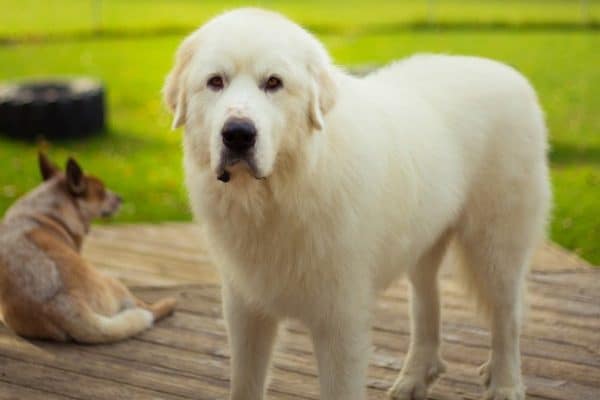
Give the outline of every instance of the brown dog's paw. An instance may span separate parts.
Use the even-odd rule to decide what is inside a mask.
[[[176,299],[172,297],[168,297],[160,300],[152,304],[148,307],[154,316],[154,320],[157,321],[172,314],[174,311],[177,303]]]

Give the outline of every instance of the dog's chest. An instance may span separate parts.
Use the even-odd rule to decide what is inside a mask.
[[[341,247],[339,236],[323,230],[305,229],[302,225],[290,220],[280,219],[278,223],[258,229],[249,225],[235,225],[228,222],[219,224],[209,224],[207,231],[207,238],[215,256],[215,263],[226,281],[233,285],[247,300],[274,314],[289,317],[300,317],[310,309],[310,301],[317,298],[324,299],[334,288],[343,272],[340,267],[348,264],[345,260],[351,253],[340,251]]]
[[[249,303],[257,306],[269,314],[284,318],[293,318],[305,321],[314,319],[320,312],[322,308],[332,303],[338,290],[335,286],[338,281],[334,276],[336,272],[330,269],[322,271],[310,270],[305,266],[299,264],[290,267],[275,265],[264,266],[251,271],[236,267],[223,272],[231,284]]]

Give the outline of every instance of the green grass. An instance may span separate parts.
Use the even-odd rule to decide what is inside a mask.
[[[594,0],[588,1],[587,11],[583,12],[580,1],[574,0],[404,0],[378,0],[368,4],[361,0],[298,1],[280,0],[245,1],[233,0],[128,0],[109,0],[97,1],[63,0],[44,1],[34,0],[1,0],[0,5],[0,37],[20,37],[33,34],[68,34],[89,32],[95,29],[114,31],[143,30],[162,30],[180,27],[192,28],[216,13],[241,5],[256,5],[281,11],[303,24],[328,31],[351,32],[371,27],[392,26],[422,22],[431,22],[444,24],[469,23],[505,23],[518,25],[536,23],[574,23],[579,24],[600,20],[600,1]]]
[[[337,62],[346,65],[380,64],[418,51],[473,54],[495,58],[515,66],[529,77],[538,91],[546,113],[550,129],[552,148],[551,158],[555,204],[551,230],[552,238],[596,264],[600,264],[600,105],[600,38],[595,32],[418,32],[406,32],[381,34],[348,33],[320,35]],[[82,142],[55,142],[47,145],[52,157],[62,162],[70,154],[76,155],[87,169],[100,175],[114,189],[124,195],[127,202],[117,221],[186,220],[190,218],[182,182],[180,132],[169,132],[169,117],[161,106],[160,90],[164,76],[171,65],[174,50],[182,37],[174,35],[145,39],[72,41],[0,47],[0,80],[52,75],[96,75],[106,83],[109,93],[110,127],[107,135]],[[0,138],[0,214],[19,196],[39,182],[35,161],[36,146]],[[363,9],[364,20],[354,7],[346,7],[339,11],[347,20],[338,23],[348,27],[357,26],[353,21],[375,21],[377,13],[383,16],[380,21],[395,21],[403,15],[385,1],[377,10]],[[338,21],[340,16],[328,15],[328,4],[313,14],[309,8],[280,2],[270,2],[279,4],[304,21]],[[185,23],[202,20],[217,2],[204,2],[206,9],[190,3],[183,10],[198,9],[197,17],[182,11],[169,14],[165,20]],[[145,17],[130,21],[117,15],[111,21],[135,28],[136,24],[152,24],[161,18],[152,1]],[[24,19],[10,28],[0,22],[0,32],[32,32],[31,25],[41,32],[53,32],[52,26],[32,24]],[[77,9],[74,4],[75,9],[55,14],[75,24]],[[482,19],[488,14],[468,11],[465,15]],[[466,9],[480,7],[475,3],[468,2]],[[506,15],[518,14],[507,6]],[[121,7],[140,7],[135,2]]]

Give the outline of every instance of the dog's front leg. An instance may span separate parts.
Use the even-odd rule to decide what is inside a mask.
[[[331,316],[324,318],[317,324],[311,328],[311,332],[318,364],[321,398],[323,400],[366,400],[365,382],[370,350],[370,321],[369,310],[361,309],[350,311],[346,309],[339,313],[334,312]]]
[[[233,289],[224,284],[223,293],[223,308],[228,331],[229,343],[231,351],[231,400],[263,400],[265,392],[267,372],[277,331],[277,320],[248,305]]]

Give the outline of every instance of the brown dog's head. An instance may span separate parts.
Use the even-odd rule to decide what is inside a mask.
[[[89,221],[99,217],[109,217],[115,214],[118,210],[122,201],[118,195],[107,189],[101,180],[93,176],[85,175],[78,163],[72,158],[68,159],[64,173],[54,164],[50,161],[44,153],[39,153],[39,165],[41,174],[44,181],[52,179],[58,179],[62,190],[68,196],[75,202],[83,217]]]

